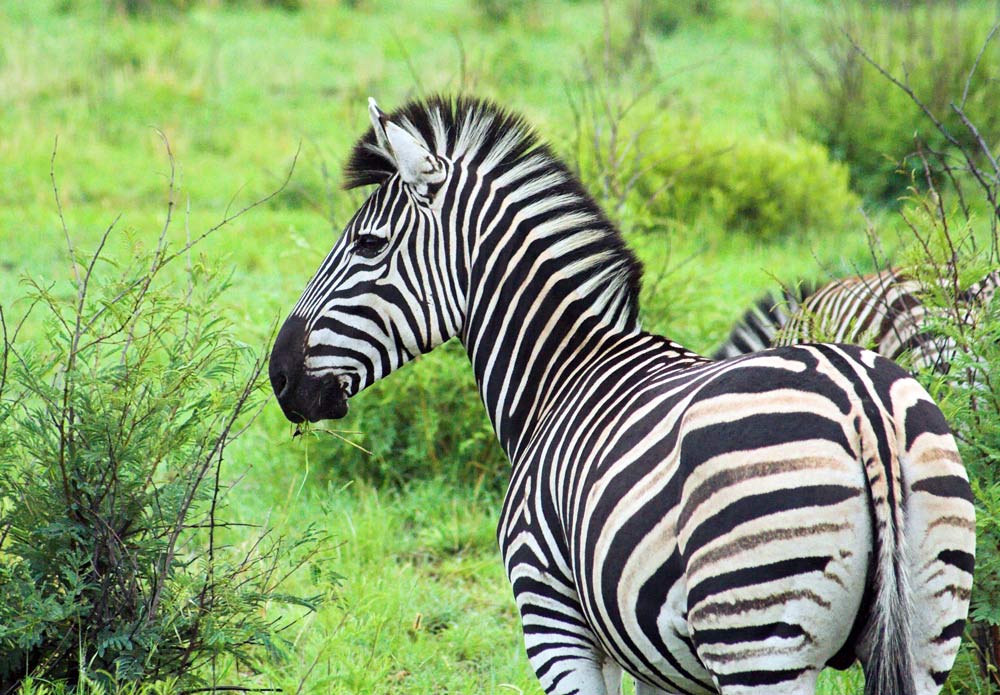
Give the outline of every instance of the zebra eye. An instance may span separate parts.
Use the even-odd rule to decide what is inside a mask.
[[[357,237],[354,242],[354,249],[357,254],[365,258],[373,258],[377,256],[385,249],[388,244],[388,239],[372,234],[364,234]]]

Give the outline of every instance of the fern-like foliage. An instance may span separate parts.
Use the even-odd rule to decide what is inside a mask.
[[[189,259],[190,244],[172,252],[166,242],[170,211],[155,250],[130,254],[127,260],[111,258],[104,248],[113,224],[90,257],[73,256],[71,289],[29,281],[31,314],[15,327],[0,313],[4,351],[0,360],[0,613],[0,694],[15,692],[28,678],[72,685],[97,680],[205,684],[204,665],[225,654],[249,670],[282,647],[277,633],[283,625],[264,604],[282,603],[313,607],[313,599],[278,593],[280,578],[317,551],[324,538],[309,528],[300,540],[272,539],[263,528],[233,546],[223,545],[226,478],[221,473],[226,448],[253,416],[264,395],[263,355],[240,342],[215,309],[227,282],[197,262],[168,279],[162,269],[176,258]],[[26,326],[38,337],[17,340],[17,329]]]

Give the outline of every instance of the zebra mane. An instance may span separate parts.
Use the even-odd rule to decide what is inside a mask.
[[[579,180],[549,147],[542,142],[524,119],[489,100],[465,96],[451,97],[437,95],[426,99],[412,100],[388,115],[388,119],[406,130],[431,152],[483,172],[496,170],[505,174],[515,174],[518,167],[523,165],[525,174],[519,183],[537,182],[550,195],[571,203],[560,205],[565,212],[587,220],[588,237],[580,243],[593,250],[596,236],[598,251],[608,260],[593,269],[595,275],[614,266],[626,292],[633,318],[637,316],[642,265],[625,243],[621,234]],[[344,189],[350,189],[384,182],[396,172],[390,153],[378,144],[374,130],[369,127],[353,148],[344,170]]]
[[[424,100],[413,100],[387,115],[388,119],[405,129],[434,154],[452,159],[472,157],[477,164],[488,164],[488,168],[514,166],[536,151],[547,151],[524,119],[487,100],[467,97],[434,96]],[[355,145],[346,165],[344,189],[382,183],[396,172],[390,153],[378,144],[373,128],[369,127]]]

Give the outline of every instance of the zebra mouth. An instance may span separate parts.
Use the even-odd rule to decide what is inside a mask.
[[[349,410],[348,393],[343,384],[339,378],[329,389],[320,392],[317,407],[318,417],[313,418],[309,418],[311,422],[315,422],[326,419],[339,419],[345,417]]]
[[[341,419],[346,416],[349,410],[348,393],[342,378],[324,379],[315,391],[315,395],[311,402],[306,404],[301,416],[313,423],[323,420]]]
[[[272,377],[272,384],[285,417],[290,421],[297,424],[307,420],[314,423],[324,420],[339,419],[345,417],[349,410],[348,397],[349,391],[341,378],[334,376],[329,376],[324,378],[306,377],[293,384],[283,380],[284,376]]]
[[[292,315],[288,318],[275,339],[269,360],[268,375],[273,391],[285,417],[293,423],[300,423],[304,421],[317,422],[322,420],[343,418],[348,412],[348,397],[356,392],[359,379],[356,369],[350,368],[312,370],[308,368],[305,350],[306,322],[302,317]]]

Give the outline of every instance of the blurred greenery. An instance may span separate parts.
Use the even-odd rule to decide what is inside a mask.
[[[29,275],[56,294],[70,292],[71,275],[52,192],[53,169],[67,220],[80,249],[92,249],[109,222],[122,213],[107,256],[125,258],[153,247],[164,221],[169,164],[164,137],[178,166],[178,203],[168,242],[176,246],[279,186],[298,151],[294,175],[283,193],[207,239],[190,261],[232,268],[231,289],[214,304],[250,345],[263,345],[295,300],[362,198],[339,189],[339,168],[366,123],[369,94],[389,109],[414,96],[468,90],[519,111],[562,153],[623,228],[645,265],[642,315],[645,326],[706,352],[725,335],[751,298],[781,282],[868,270],[873,262],[866,227],[882,231],[882,253],[893,255],[903,223],[885,207],[884,176],[858,174],[865,162],[831,140],[817,82],[796,62],[792,43],[829,51],[830,4],[819,0],[554,1],[436,0],[404,4],[385,0],[38,0],[0,0],[0,300],[12,326],[30,309],[22,279]],[[289,638],[301,655],[246,679],[256,687],[280,687],[289,692],[540,692],[523,653],[512,601],[492,534],[507,473],[459,345],[453,342],[352,400],[351,416],[297,439],[273,402],[231,449],[234,514],[283,530],[318,523],[344,542],[328,565],[314,564],[312,578],[290,580],[290,593],[318,582],[329,600]],[[913,132],[892,89],[872,86],[880,118],[852,122],[848,136],[899,158],[880,132]],[[859,673],[822,675],[822,693],[861,692]],[[961,16],[981,19],[969,37],[988,31],[992,3],[961,2]],[[21,340],[41,339],[42,329],[30,318],[21,329]],[[894,29],[871,29],[874,40],[895,40]]]
[[[827,146],[835,158],[848,163],[854,183],[868,198],[889,203],[907,192],[910,170],[920,167],[914,155],[920,148],[961,156],[952,143],[970,150],[976,146],[976,135],[965,125],[953,105],[958,105],[983,134],[1000,132],[1000,91],[995,87],[1000,75],[1000,41],[984,44],[1000,14],[996,4],[971,2],[901,2],[897,3],[838,3],[820,21],[818,38],[794,25],[794,16],[781,25],[779,34],[789,61],[785,73],[787,88],[784,109],[788,121],[796,131]],[[938,130],[912,99],[871,65],[851,43],[857,43],[869,58],[909,87],[947,131],[947,136]]]

